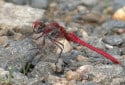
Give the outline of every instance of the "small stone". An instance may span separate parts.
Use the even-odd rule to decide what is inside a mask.
[[[28,82],[28,77],[23,74],[19,72],[13,72],[12,77],[13,75],[13,79],[12,82],[13,82],[17,85],[27,84]]]
[[[86,42],[87,41],[89,37],[87,32],[85,30],[81,29],[80,30],[80,35],[81,33],[83,38]]]
[[[63,60],[62,59],[58,59],[58,61],[55,65],[55,63],[51,63],[50,65],[53,71],[56,72],[62,72],[63,70]]]
[[[57,3],[52,2],[50,5],[50,7],[55,8],[53,7],[57,7]]]
[[[70,82],[65,79],[67,78],[61,78],[56,76],[50,75],[48,77],[48,82],[49,80],[52,84],[53,82],[53,85],[73,85],[68,83]]]
[[[47,8],[49,4],[49,2],[52,0],[31,0],[31,4],[29,4],[33,7],[38,8],[43,8],[41,9],[46,8]]]
[[[62,59],[58,59],[58,61],[56,65],[57,68],[56,69],[57,72],[62,72],[63,70],[63,66],[62,68],[63,64],[63,60]]]
[[[103,84],[98,84],[92,81],[87,81],[83,84],[86,85],[101,85]]]
[[[112,55],[121,55],[122,53],[121,54],[121,49],[117,47],[114,46],[113,48],[108,50],[107,52],[111,54]]]
[[[65,22],[71,22],[72,21],[72,17],[68,15],[69,16],[66,16],[63,18]]]
[[[113,18],[114,19],[118,20],[122,20],[125,21],[125,10],[124,12],[125,8],[125,7],[123,7],[119,9],[114,13]]]
[[[0,5],[3,5],[5,2],[5,0],[0,0]]]
[[[108,31],[111,31],[109,30],[113,31],[120,28],[124,28],[125,26],[125,22],[120,20],[108,20],[110,21],[106,21],[106,22],[102,24],[102,28]]]
[[[24,36],[20,33],[14,33],[14,40],[20,40],[24,38]]]
[[[109,49],[113,49],[113,46],[108,44],[105,44],[105,47]]]
[[[16,41],[14,40],[10,40],[6,41],[4,45],[2,46],[0,46],[0,57],[1,55],[0,60],[0,67],[8,69],[11,67],[14,67],[13,71],[21,71],[22,69],[22,67],[23,69],[25,64],[26,66],[26,63],[30,63],[28,62],[34,59],[33,57],[37,57],[35,56],[37,52],[38,54],[38,50],[37,49],[33,49],[37,47],[36,43],[33,42],[32,39],[25,38],[25,39],[20,40]],[[22,58],[22,62],[18,62],[21,61]],[[24,61],[25,59],[25,62]],[[23,62],[23,65],[22,64]]]
[[[78,79],[79,75],[79,74],[73,71],[68,71],[66,74],[66,76],[67,80],[71,80]]]
[[[116,78],[112,79],[112,83],[109,85],[124,85],[125,83],[124,79],[125,79],[125,77],[123,78]]]
[[[0,45],[4,44],[4,42],[8,40],[8,37],[6,36],[1,36],[0,39]]]
[[[124,63],[125,59],[125,55],[122,55],[122,58],[120,60],[123,64],[125,67],[125,61]]]
[[[56,65],[53,63],[50,64],[53,71],[56,72]]]
[[[26,4],[27,0],[8,0],[6,1],[12,2],[16,4],[22,5]]]
[[[116,65],[96,65],[98,66],[94,66],[92,70],[91,68],[91,74],[95,75],[94,76],[93,81],[98,83],[104,81],[106,81],[107,78],[108,80],[114,78],[119,78],[122,74],[124,77],[124,68],[120,66]],[[108,81],[109,84],[111,81]],[[107,84],[106,83],[106,85],[107,85]]]
[[[70,31],[74,32],[78,30],[78,28],[76,27],[68,27],[67,30]]]
[[[0,24],[0,36],[7,35],[8,31],[9,30],[5,28],[7,28],[10,27],[4,24]]]
[[[112,36],[107,36],[101,40],[104,40],[102,41],[111,45],[118,45],[123,43],[123,40],[121,36],[119,35],[110,35]]]
[[[113,31],[120,34],[121,34],[125,33],[125,29],[124,28],[120,28]]]
[[[29,78],[28,80],[28,84],[27,85],[41,85],[42,82],[39,84],[39,79],[37,78]]]
[[[2,68],[0,68],[0,78],[5,78],[5,80],[8,75],[9,77],[9,71],[6,71]]]
[[[93,13],[89,13],[82,16],[82,19],[88,22],[97,23],[101,23],[105,21],[105,16],[100,13],[95,12],[97,13],[95,13],[94,11]]]
[[[78,55],[76,58],[77,61],[83,61],[89,59],[81,55]]]
[[[98,0],[81,0],[83,3],[89,6],[92,6],[97,4]]]
[[[88,79],[88,75],[90,71],[91,73],[91,69],[94,67],[90,65],[83,65],[85,66],[80,66],[76,71],[81,77],[83,79]]]
[[[106,14],[112,14],[113,12],[113,8],[114,7],[110,6],[106,8],[106,10],[105,8],[103,12]]]
[[[125,55],[125,47],[122,47],[121,50],[123,55]]]
[[[103,74],[99,73],[97,74],[96,75],[96,76],[93,80],[93,81],[98,83],[106,79],[107,76],[105,75],[101,75]]]
[[[54,83],[54,85],[63,85],[59,82],[55,82],[57,83]]]
[[[79,50],[83,48],[83,46],[79,45],[81,46],[77,46],[76,49]]]
[[[88,9],[84,6],[79,5],[77,8],[78,12],[83,13],[85,13],[87,10]]]

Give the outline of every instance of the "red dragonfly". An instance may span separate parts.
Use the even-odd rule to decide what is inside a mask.
[[[119,61],[114,57],[104,51],[93,46],[89,44],[82,40],[73,33],[69,32],[66,31],[64,27],[60,26],[57,22],[52,22],[48,24],[46,24],[40,21],[36,21],[32,23],[32,25],[33,31],[37,34],[41,33],[41,35],[35,39],[38,39],[42,37],[43,37],[43,43],[45,43],[45,38],[47,38],[51,41],[57,46],[61,49],[61,51],[59,55],[59,57],[61,56],[63,49],[63,44],[57,41],[58,37],[59,38],[63,39],[62,38],[69,40],[68,41],[74,42],[81,45],[85,46],[90,49],[102,55],[106,58],[117,64],[121,64],[121,62]]]

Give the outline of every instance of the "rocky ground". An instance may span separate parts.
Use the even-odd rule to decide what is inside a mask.
[[[125,6],[125,0],[1,0],[0,3],[0,85],[125,85],[125,52],[125,12],[123,7]],[[48,39],[43,47],[42,38],[35,40],[38,35],[34,34],[32,28],[32,22],[36,20],[40,20],[49,23],[47,22],[55,21],[59,23],[60,25],[65,27],[67,31],[72,32],[79,36],[83,40],[96,47],[102,49],[110,54],[122,62],[122,65],[118,65],[106,59],[102,56],[95,52],[87,48],[82,46],[75,43],[70,42],[64,39],[59,41],[64,44],[63,54],[62,52],[61,58],[58,59],[58,55],[60,51],[59,47],[54,46]]]

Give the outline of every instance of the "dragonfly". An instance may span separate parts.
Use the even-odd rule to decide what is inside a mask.
[[[63,44],[58,41],[58,39],[65,39],[71,42],[73,42],[79,44],[88,48],[94,51],[103,56],[111,61],[116,64],[121,64],[121,62],[119,60],[112,56],[108,53],[100,49],[95,47],[92,45],[91,45],[84,41],[79,38],[78,36],[71,32],[67,32],[64,27],[60,25],[56,22],[52,22],[48,23],[47,24],[41,21],[34,21],[32,24],[32,28],[34,33],[39,34],[41,35],[37,37],[36,40],[42,37],[43,37],[43,42],[45,45],[45,39],[47,38],[54,44],[61,49],[61,52],[59,53],[59,57],[61,56],[64,46]]]

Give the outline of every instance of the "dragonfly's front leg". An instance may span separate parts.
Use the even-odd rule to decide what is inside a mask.
[[[56,45],[56,46],[60,48],[61,52],[60,50],[59,57],[57,58],[60,58],[64,48],[64,45],[56,40],[51,38],[52,37],[48,37],[50,41]]]
[[[34,39],[37,40],[45,35],[44,34],[43,32],[41,35]]]

